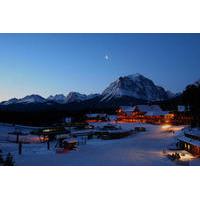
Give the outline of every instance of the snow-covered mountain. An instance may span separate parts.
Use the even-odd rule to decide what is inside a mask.
[[[62,94],[57,95],[48,97],[47,99],[48,101],[52,101],[58,103],[63,104],[75,102],[80,102],[82,101],[91,99],[96,97],[100,95],[98,94],[91,94],[89,95],[83,94],[76,92],[71,92],[66,96],[65,96]]]
[[[52,101],[60,104],[64,104],[67,103],[67,99],[66,96],[65,96],[62,94],[58,94],[54,96],[52,96],[52,95],[47,98],[48,101]]]
[[[87,99],[87,95],[76,92],[71,92],[67,95],[66,99],[67,103],[78,102],[83,101]]]
[[[92,94],[88,95],[75,92],[71,92],[66,96],[62,94],[58,94],[53,96],[50,96],[46,99],[38,95],[30,95],[23,98],[19,99],[14,98],[7,101],[2,102],[1,105],[22,104],[34,103],[35,104],[39,103],[46,104],[44,103],[50,104],[54,103],[65,104],[76,102],[82,102],[88,100],[93,100],[99,102],[107,102],[105,103],[113,102],[109,100],[115,100],[115,101],[119,100],[119,96],[121,98],[120,101],[122,101],[122,98],[129,99],[128,101],[133,101],[134,99],[146,101],[157,101],[164,100],[175,97],[176,95],[169,91],[167,91],[163,88],[154,84],[154,82],[140,74],[135,74],[131,75],[118,78],[117,80],[113,82],[104,90],[102,94]]]
[[[29,95],[23,98],[18,100],[17,103],[27,103],[25,104],[30,103],[45,103],[46,101],[46,99],[38,95]]]
[[[91,94],[87,95],[87,100],[95,98],[100,96],[100,94],[96,94],[98,93],[94,94]]]
[[[176,94],[168,90],[166,92],[168,96],[168,98],[173,98],[181,94],[177,93]]]
[[[17,103],[18,99],[17,98],[13,98],[7,101],[4,101],[0,104],[2,105],[6,105],[4,106],[13,104]]]
[[[65,104],[75,102],[80,102],[86,100],[92,99],[100,95],[98,94],[92,94],[88,95],[84,94],[81,94],[77,92],[71,92],[66,96],[62,94],[58,94],[54,96],[52,95],[50,96],[46,99],[38,95],[30,95],[20,99],[14,98],[11,99],[7,101],[1,102],[1,105],[8,106],[6,105],[19,104],[26,104],[33,103],[31,104],[42,103],[53,103],[53,102],[61,104]]]
[[[155,85],[153,81],[147,78],[142,75],[137,73],[138,74],[135,74],[118,78],[118,79],[110,84],[103,92],[101,101],[108,101],[114,98],[117,98],[125,96],[132,97],[139,99],[151,101],[155,101],[164,100],[169,98],[168,93],[165,89],[159,86]]]
[[[71,92],[67,95],[66,100],[66,102],[69,103],[75,102],[79,102],[91,99],[96,97],[100,95],[98,94],[91,94],[89,95],[83,94],[76,92]]]
[[[46,99],[38,95],[29,95],[21,99],[17,100],[17,102],[15,103],[21,104],[36,103],[45,103],[46,101]]]
[[[40,103],[46,103],[47,100],[44,98],[38,95],[27,95],[29,96],[25,96],[25,97],[20,99],[14,98],[11,99],[7,101],[2,102],[1,105],[7,106],[5,105],[20,104],[24,104],[35,103],[33,104]]]

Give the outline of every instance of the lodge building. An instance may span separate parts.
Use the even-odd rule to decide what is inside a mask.
[[[183,135],[179,137],[178,136],[178,141],[177,145],[178,147],[187,151],[193,154],[193,155],[200,156],[200,129],[191,129],[190,131],[184,132],[184,135]]]
[[[152,123],[164,123],[167,119],[168,121],[174,116],[167,111],[163,111],[160,107],[159,105],[137,105],[132,107],[130,106],[121,106],[117,111],[118,121],[125,122],[133,122]]]
[[[136,122],[147,123],[160,124],[164,123],[178,125],[184,125],[191,124],[193,118],[192,117],[190,113],[185,111],[170,111],[172,112],[167,111],[163,111],[159,105],[138,105],[134,106],[122,106],[115,112],[117,113],[118,121],[125,122]]]

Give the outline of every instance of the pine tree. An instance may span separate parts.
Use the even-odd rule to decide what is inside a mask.
[[[2,154],[2,150],[0,150],[0,164],[1,166],[4,162]]]
[[[4,166],[13,166],[14,164],[13,155],[12,157],[11,153],[8,153],[5,161],[4,162]]]

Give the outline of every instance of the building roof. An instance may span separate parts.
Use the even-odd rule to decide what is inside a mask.
[[[144,115],[147,116],[164,116],[170,113],[167,111],[149,111]]]
[[[163,116],[169,113],[170,112],[164,111],[162,110],[159,105],[137,105],[133,107],[131,106],[122,106],[120,107],[123,111],[124,112],[128,115],[129,115],[133,114],[131,113],[137,110],[139,110],[141,112],[146,113],[147,116]]]
[[[134,107],[130,106],[120,106],[120,108],[124,111],[131,111],[131,113],[134,109]]]
[[[97,113],[93,113],[91,114],[86,114],[86,117],[90,118],[101,117],[106,117],[107,115],[108,114]]]
[[[189,144],[193,144],[192,145],[200,147],[200,141],[199,140],[195,140],[187,137],[186,136],[182,136],[177,139],[180,141],[185,142]]]
[[[189,135],[200,137],[200,129],[196,128],[192,128],[194,129],[190,129],[186,132],[187,131],[183,132]]]
[[[141,112],[146,112],[144,113],[151,112],[161,112],[162,110],[159,105],[136,105],[135,107],[134,105],[134,110],[137,109]]]
[[[130,106],[122,106],[119,108],[123,110],[123,112],[127,113],[125,114],[129,116],[132,115],[133,110],[134,112],[134,107]]]

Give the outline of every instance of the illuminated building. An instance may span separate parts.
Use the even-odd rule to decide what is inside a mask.
[[[179,147],[193,154],[193,155],[197,155],[200,156],[200,130],[198,129],[192,129],[185,132],[183,133],[185,134],[179,137],[178,138],[178,144],[177,142],[178,147]]]
[[[129,106],[121,106],[117,111],[118,121],[125,122],[135,122],[152,123],[164,123],[166,119],[167,115],[169,118],[169,112],[165,111],[164,111],[157,105],[137,105],[133,107]]]
[[[122,106],[116,111],[118,119],[118,121],[123,122],[140,122],[142,123],[165,124],[184,125],[191,124],[193,118],[189,112],[178,111],[174,112],[164,111],[161,109],[159,105],[138,105],[134,106]]]

